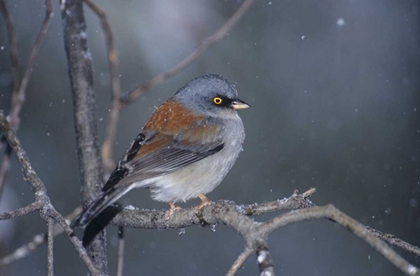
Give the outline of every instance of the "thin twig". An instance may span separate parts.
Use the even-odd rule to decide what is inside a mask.
[[[97,276],[104,275],[102,272],[98,271],[94,264],[89,257],[87,252],[83,246],[82,243],[77,237],[66,221],[55,209],[51,209],[49,212],[50,216],[53,217],[57,224],[59,224],[64,230],[64,231],[70,239],[79,255],[79,257],[83,260],[89,271],[92,275]]]
[[[54,263],[53,247],[54,227],[54,222],[53,218],[49,218],[48,223],[47,239],[48,241],[47,253],[48,269],[48,276],[53,276],[54,274],[53,261]]]
[[[247,259],[251,254],[253,251],[248,247],[247,246],[241,254],[240,254],[231,267],[226,275],[227,276],[231,276],[235,275],[238,271],[243,265]]]
[[[19,80],[19,67],[17,45],[13,24],[6,6],[4,0],[0,0],[0,10],[5,20],[7,28],[10,52],[10,56],[12,67],[14,84],[13,82],[12,104],[9,116],[10,124],[16,132],[20,120],[19,115],[25,100],[26,89],[32,73],[32,69],[42,41],[47,31],[49,23],[53,13],[52,0],[45,0],[46,10],[46,14],[38,35],[31,52],[22,80]],[[0,169],[0,196],[4,186],[11,166],[10,157],[10,152],[7,148],[3,158]],[[0,140],[0,149],[3,144]]]
[[[133,102],[144,93],[149,90],[153,87],[161,83],[167,79],[178,73],[187,67],[197,59],[212,45],[226,37],[238,21],[241,19],[251,6],[255,0],[245,0],[235,13],[231,16],[227,22],[213,34],[202,41],[198,48],[187,57],[176,65],[164,73],[155,77],[147,82],[131,91],[128,95],[124,96],[121,100],[122,107],[123,107]]]
[[[21,166],[21,170],[24,178],[27,181],[35,195],[35,201],[41,201],[45,200],[46,189],[44,185],[33,169],[31,164],[27,156],[15,134],[10,124],[2,112],[0,112],[0,129],[3,134],[6,138],[10,146],[14,152],[17,160]]]
[[[5,21],[6,26],[8,35],[9,49],[11,64],[12,65],[13,79],[12,100],[17,93],[18,93],[20,81],[19,76],[19,69],[18,52],[14,27],[13,23],[4,0],[0,0],[0,11]],[[0,194],[1,196],[11,167],[11,151],[9,146],[6,146],[5,152],[0,166]],[[0,141],[0,151],[5,144],[2,138]]]
[[[259,215],[284,210],[290,210],[306,208],[314,207],[315,205],[309,199],[310,196],[316,192],[316,188],[312,188],[302,194],[298,194],[298,191],[294,191],[293,195],[291,197],[271,202],[257,204],[247,205],[243,205],[239,206],[243,213],[249,216],[252,215]]]
[[[45,186],[34,170],[29,160],[14,131],[2,112],[0,112],[0,129],[7,140],[12,149],[15,154],[16,158],[20,165],[23,176],[26,181],[30,185],[35,197],[36,202],[40,202],[44,205],[40,211],[40,215],[47,223],[51,216],[57,223],[61,225],[72,242],[76,251],[77,251],[84,262],[89,271],[93,275],[100,275],[87,255],[86,251],[81,242],[74,233],[65,220],[54,208],[50,202]]]
[[[20,84],[19,75],[19,67],[18,52],[15,33],[13,23],[4,0],[0,0],[0,11],[5,21],[6,26],[8,35],[9,47],[10,58],[12,66],[13,76],[13,87],[14,85],[13,91],[18,90],[19,82]]]
[[[42,41],[47,31],[49,23],[53,15],[53,11],[52,0],[46,0],[45,2],[46,8],[46,12],[45,17],[40,30],[37,37],[29,58],[27,66],[20,84],[18,92],[14,95],[12,104],[13,108],[10,117],[10,123],[13,127],[19,123],[19,114],[22,108],[23,104],[25,100],[25,95],[26,89],[30,79],[35,61],[37,55]]]
[[[25,207],[13,210],[13,211],[8,212],[0,213],[0,220],[6,220],[18,217],[23,216],[30,213],[38,210],[43,207],[44,203],[45,202],[40,201],[36,201],[30,204]]]
[[[43,244],[47,241],[47,233],[42,233],[34,236],[30,242],[16,249],[11,253],[9,255],[5,256],[0,259],[0,265],[7,265],[11,263],[24,258],[28,256],[37,249]],[[69,223],[84,209],[80,205],[69,214],[64,219]],[[54,237],[55,237],[64,233],[64,229],[58,225],[55,225],[54,230]]]
[[[396,237],[395,235],[384,233],[378,230],[372,228],[368,226],[364,227],[371,233],[377,237],[382,239],[386,241],[392,245],[396,246],[404,250],[414,254],[418,256],[420,256],[420,248],[416,246],[410,244]]]
[[[4,155],[0,165],[0,198],[1,196],[8,177],[11,166],[11,149],[9,145],[0,141],[0,149],[2,145],[6,144],[6,147]]]
[[[110,70],[112,94],[112,105],[110,113],[110,120],[107,127],[105,139],[102,145],[101,151],[103,166],[106,174],[109,174],[114,169],[115,165],[113,158],[113,148],[120,112],[121,106],[120,102],[121,94],[120,79],[118,71],[119,61],[117,52],[114,43],[113,35],[105,13],[102,9],[90,0],[85,0],[85,2],[98,17],[101,21],[102,29],[105,35],[108,55],[108,59]]]
[[[122,226],[118,226],[118,255],[117,272],[117,276],[123,276],[124,257],[124,250],[125,246],[124,235],[124,227]]]

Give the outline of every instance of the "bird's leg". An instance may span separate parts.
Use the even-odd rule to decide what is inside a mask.
[[[174,211],[178,210],[182,210],[182,208],[178,206],[175,205],[174,202],[170,201],[168,203],[170,207],[170,208],[166,213],[165,215],[165,219],[166,221],[170,219],[174,212]]]
[[[203,194],[199,194],[198,197],[200,198],[201,202],[199,205],[195,206],[195,208],[197,211],[203,208],[203,207],[211,204],[211,201]]]

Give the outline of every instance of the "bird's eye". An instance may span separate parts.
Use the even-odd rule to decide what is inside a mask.
[[[217,105],[223,104],[221,103],[223,102],[222,98],[218,97],[214,97],[213,99],[213,103]]]

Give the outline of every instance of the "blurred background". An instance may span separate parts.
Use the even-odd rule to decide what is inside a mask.
[[[314,186],[318,192],[310,199],[319,205],[331,203],[360,222],[420,246],[420,23],[419,16],[420,2],[416,0],[264,1],[256,2],[227,38],[213,46],[190,67],[145,94],[122,112],[114,152],[116,159],[121,156],[154,109],[190,79],[208,73],[222,74],[236,84],[241,98],[253,107],[240,112],[247,134],[244,149],[234,167],[220,186],[208,196],[211,200],[228,199],[242,204],[271,201],[290,196],[295,188],[302,192]],[[59,2],[54,0],[55,14],[39,53],[27,91],[27,100],[22,111],[18,135],[35,169],[46,185],[53,204],[64,215],[71,211],[80,203],[80,183],[75,143],[70,86],[64,49]],[[236,10],[243,1],[120,1],[104,0],[96,1],[107,13],[119,53],[122,90],[128,92],[150,78],[171,68],[194,50],[204,38],[213,34]],[[150,230],[126,229],[125,275],[224,275],[244,248],[244,240],[231,229],[219,224],[213,233],[210,228],[188,227],[184,236],[178,236],[179,230]],[[283,275],[401,275],[403,274],[366,244],[344,229],[328,220],[296,223],[276,231],[268,240],[277,273]],[[109,71],[104,36],[97,17],[85,6],[89,46],[94,61],[99,141],[103,141],[109,114],[111,96]],[[21,64],[25,65],[45,13],[44,0],[11,1],[7,4],[15,25]],[[1,257],[28,242],[34,235],[46,231],[46,226],[37,213],[21,218],[0,222]],[[10,210],[33,202],[33,194],[22,178],[18,165],[14,162],[5,190],[0,199],[0,211]],[[59,236],[55,243],[55,270],[57,275],[83,275],[87,271],[66,236]],[[5,23],[0,19],[0,108],[9,111],[12,77]],[[30,256],[9,266],[1,275],[46,275],[46,245]],[[166,209],[167,205],[152,201],[147,190],[135,190],[124,197],[120,202],[142,208]],[[117,259],[116,227],[108,226],[109,275],[115,275]],[[258,271],[253,255],[238,275],[256,275]],[[416,266],[420,266],[420,257],[395,249]],[[184,207],[198,204],[199,200],[190,200]],[[273,216],[266,215],[254,219],[265,220]]]

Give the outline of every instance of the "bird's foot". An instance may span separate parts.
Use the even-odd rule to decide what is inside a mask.
[[[171,201],[169,202],[168,203],[170,207],[170,209],[166,212],[165,217],[165,221],[171,220],[170,219],[175,211],[180,210],[182,210],[182,208],[178,206],[177,206]]]
[[[196,212],[197,212],[203,208],[204,207],[211,204],[212,203],[204,194],[200,194],[197,196],[201,199],[201,203],[193,208],[197,209],[196,210]]]

